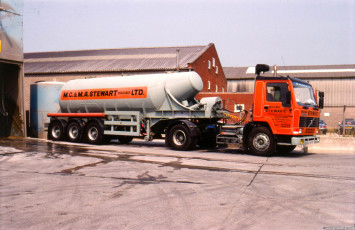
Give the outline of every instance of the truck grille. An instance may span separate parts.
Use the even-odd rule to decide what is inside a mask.
[[[313,117],[300,117],[299,123],[299,127],[319,127],[319,118]]]

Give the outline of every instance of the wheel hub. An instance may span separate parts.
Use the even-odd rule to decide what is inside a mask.
[[[184,144],[186,140],[186,136],[184,132],[180,130],[179,130],[175,131],[175,132],[173,136],[173,140],[175,145],[179,145],[180,146]]]
[[[69,134],[72,139],[74,139],[78,137],[79,133],[79,131],[77,127],[71,127],[69,131]]]
[[[261,134],[256,135],[253,141],[253,144],[256,149],[260,151],[266,150],[270,145],[270,141],[269,137],[265,134],[263,133],[259,133]]]
[[[88,132],[88,138],[93,141],[97,139],[98,135],[98,131],[95,127],[91,127]]]
[[[52,130],[52,135],[54,138],[58,138],[60,136],[61,132],[61,128],[58,126],[54,126]]]

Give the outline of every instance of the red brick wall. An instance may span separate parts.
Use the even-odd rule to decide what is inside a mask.
[[[204,86],[202,92],[216,92],[216,85],[217,87],[217,92],[227,92],[227,81],[220,61],[214,44],[210,44],[206,51],[196,60],[194,62],[189,64],[190,69],[191,68],[200,75],[203,81]],[[208,82],[210,82],[210,89],[208,89]],[[215,61],[215,65],[213,65],[213,58]],[[209,61],[210,63],[210,69],[209,66]],[[218,72],[216,73],[217,68]]]
[[[202,92],[197,95],[195,98],[199,100],[204,97],[216,97],[216,96],[220,97],[223,101],[223,108],[226,109],[231,112],[231,115],[235,117],[239,118],[244,114],[242,113],[236,113],[234,109],[235,104],[242,104],[244,105],[244,109],[248,111],[249,112],[246,120],[250,120],[250,109],[252,109],[253,103],[254,97],[253,99],[254,94],[252,93],[206,93]]]

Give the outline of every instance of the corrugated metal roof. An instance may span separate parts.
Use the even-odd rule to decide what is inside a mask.
[[[277,67],[277,71],[278,75],[286,76],[289,75],[290,77],[310,79],[325,78],[344,78],[355,77],[355,64],[350,64],[348,65],[321,65],[299,66],[281,66]],[[223,69],[227,80],[234,80],[251,79],[255,77],[255,67],[224,67]],[[270,66],[270,71],[262,75],[266,76],[273,76],[273,68],[274,67]]]
[[[71,51],[45,52],[31,53],[24,53],[25,61],[24,70],[26,74],[59,73],[93,72],[115,72],[153,70],[172,70],[176,69],[177,49],[179,49],[179,67],[182,69],[188,69],[188,63],[192,63],[205,52],[205,50],[213,44],[205,46],[166,47],[134,48],[112,49],[91,50]]]

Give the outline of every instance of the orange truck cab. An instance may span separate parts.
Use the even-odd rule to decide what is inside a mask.
[[[320,110],[323,106],[324,93],[319,91],[319,104],[316,103],[318,97],[310,84],[302,80],[290,77],[272,77],[260,76],[260,72],[265,72],[269,70],[269,66],[265,65],[257,65],[254,92],[254,102],[251,116],[253,120],[244,126],[240,125],[226,125],[221,127],[220,133],[217,137],[217,144],[237,144],[257,155],[269,155],[275,152],[286,153],[292,151],[296,146],[301,145],[305,146],[319,142],[319,137],[316,136],[319,130],[319,124]],[[236,139],[231,133],[235,133]]]

